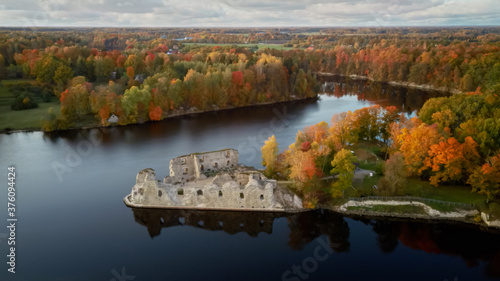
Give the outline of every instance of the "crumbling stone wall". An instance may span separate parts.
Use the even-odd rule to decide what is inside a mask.
[[[269,210],[302,209],[302,203],[299,197],[288,191],[281,189],[277,190],[277,181],[265,179],[264,175],[258,176],[257,172],[250,173],[246,172],[241,173],[237,172],[233,175],[226,173],[219,174],[215,177],[194,183],[186,184],[169,184],[158,182],[153,169],[145,169],[138,174],[136,185],[133,187],[131,195],[126,199],[133,205],[139,205],[145,207],[185,208],[232,209],[257,210]],[[246,185],[241,185],[238,180],[247,177]]]
[[[233,149],[224,149],[224,150],[186,155],[175,158],[170,161],[170,182],[181,182],[190,181],[201,178],[205,172],[216,172],[224,169],[233,168],[238,165],[238,151]]]

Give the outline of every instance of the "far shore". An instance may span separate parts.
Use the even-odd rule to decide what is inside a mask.
[[[464,92],[457,89],[452,89],[444,87],[436,87],[432,85],[426,84],[417,84],[408,82],[386,81],[388,82],[375,80],[369,77],[352,74],[353,75],[347,75],[325,72],[316,72],[315,74],[322,76],[333,76],[346,77],[355,80],[368,80],[374,82],[381,83],[385,83],[394,86],[419,89],[427,91],[436,91],[449,93],[454,94],[459,94]]]
[[[133,123],[124,125],[114,124],[107,126],[97,125],[91,126],[71,127],[67,129],[63,130],[55,130],[51,132],[58,132],[74,130],[101,128],[107,128],[117,126],[123,127],[137,125],[154,122],[161,122],[168,119],[178,118],[182,118],[188,116],[194,116],[203,114],[208,113],[212,113],[225,111],[236,110],[242,108],[273,105],[281,104],[286,103],[291,103],[301,101],[318,99],[319,95],[314,96],[316,97],[298,98],[292,99],[287,101],[269,102],[260,103],[256,104],[237,107],[231,107],[220,109],[215,109],[200,111],[196,111],[184,110],[179,113],[166,116],[160,121],[151,121],[151,120],[141,123]],[[0,134],[22,133],[43,131],[40,126],[35,128],[13,129],[0,129]]]
[[[426,91],[436,91],[454,94],[464,93],[457,89],[450,89],[443,87],[435,87],[431,85],[419,85],[414,83],[393,81],[387,82],[378,81],[364,76],[354,75],[347,75],[325,72],[316,72],[315,74],[322,76],[333,76],[346,77],[355,80],[368,80],[373,82],[384,83],[394,86],[419,89]],[[319,95],[309,98],[298,98],[286,101],[260,103],[238,107],[230,107],[222,109],[214,109],[210,110],[189,112],[189,110],[183,110],[183,112],[166,116],[160,122],[168,119],[201,114],[206,113],[210,113],[241,108],[260,106],[300,101],[305,100],[318,99]],[[123,126],[138,125],[151,122],[158,122],[156,121],[147,121],[143,123],[134,123],[123,125],[113,125],[107,126],[97,125],[93,125],[77,127],[73,127],[63,130],[55,130],[55,132],[73,130],[100,128],[107,128],[113,126]],[[31,128],[26,128],[22,129],[10,128],[0,129],[0,134],[21,133],[43,131],[40,127],[33,127]]]

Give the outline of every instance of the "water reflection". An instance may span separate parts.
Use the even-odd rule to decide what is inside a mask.
[[[135,221],[140,224],[146,226],[148,232],[151,238],[160,235],[162,228],[166,228],[178,226],[190,226],[211,231],[223,231],[229,234],[234,234],[244,232],[253,237],[257,237],[259,233],[264,233],[271,234],[274,219],[284,216],[277,213],[263,212],[250,212],[208,211],[184,210],[141,209],[133,209],[133,213]]]
[[[101,128],[48,132],[44,132],[44,139],[48,140],[54,143],[60,138],[67,140],[70,143],[76,143],[81,140],[96,137],[100,139],[103,145],[110,145],[121,142],[134,143],[140,144],[147,141],[156,140],[168,141],[172,139],[182,138],[187,139],[195,137],[199,138],[222,134],[241,134],[241,127],[246,128],[258,132],[260,129],[270,127],[270,121],[277,118],[286,117],[286,113],[293,113],[292,117],[294,122],[302,120],[309,112],[318,110],[318,99],[310,99],[301,101],[232,109],[222,111],[205,113],[168,118],[158,122],[153,122],[124,126],[116,126]],[[279,122],[275,125],[282,125]]]
[[[391,106],[395,106],[401,111],[410,114],[422,107],[427,99],[437,97],[448,96],[448,93],[437,91],[432,91],[396,86],[385,83],[375,82],[368,80],[355,80],[344,77],[334,76],[322,76],[321,80],[323,84],[321,88],[322,93],[331,96],[340,97],[348,95],[356,95],[358,100],[375,102],[383,107]]]
[[[349,228],[348,224],[341,215],[331,212],[306,212],[294,214],[263,212],[202,211],[190,210],[172,210],[150,209],[133,209],[134,218],[136,222],[146,227],[150,236],[153,237],[160,235],[162,228],[166,228],[178,226],[190,226],[212,231],[222,231],[229,234],[233,234],[244,232],[252,237],[256,237],[261,233],[271,234],[273,229],[273,223],[275,219],[282,218],[286,218],[290,232],[288,244],[290,248],[297,250],[301,249],[306,245],[322,235],[327,235],[332,249],[337,252],[345,252],[349,250]]]
[[[330,211],[314,211],[295,214],[260,212],[239,212],[147,209],[133,209],[134,220],[145,227],[151,237],[159,236],[163,228],[189,226],[212,231],[222,231],[228,234],[245,233],[252,237],[257,237],[260,233],[273,234],[273,221],[280,218],[286,218],[290,232],[288,239],[288,245],[291,249],[300,250],[324,234],[328,237],[330,247],[336,252],[349,252],[351,244],[349,224],[345,217]],[[374,220],[362,218],[357,220],[370,227],[376,235],[376,243],[380,251],[387,254],[393,254],[398,248],[405,247],[415,250],[423,251],[431,255],[459,256],[468,267],[475,267],[486,262],[484,276],[500,278],[500,245],[498,241],[499,233],[493,233],[481,231],[475,226],[469,226],[460,224],[412,222],[396,220]]]
[[[457,256],[461,258],[469,268],[479,266],[482,262],[486,262],[485,275],[491,277],[500,278],[500,244],[498,240],[500,232],[490,230],[487,232],[479,230],[477,226],[460,224],[446,223],[429,223],[413,222],[393,220],[373,220],[361,219],[360,221],[372,226],[373,231],[377,234],[377,243],[381,251],[385,253],[391,253],[400,245],[416,250],[423,251],[429,254],[443,254],[449,256]]]

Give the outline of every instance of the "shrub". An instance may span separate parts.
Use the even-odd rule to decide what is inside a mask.
[[[28,109],[37,108],[38,104],[35,102],[33,100],[29,95],[25,94],[21,94],[14,98],[11,102],[11,109],[14,110],[24,110]]]
[[[45,102],[50,102],[52,97],[52,93],[46,88],[42,91],[41,95],[41,99]]]

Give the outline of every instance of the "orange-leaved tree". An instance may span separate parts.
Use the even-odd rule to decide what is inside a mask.
[[[487,159],[486,163],[482,166],[476,168],[469,178],[467,183],[471,185],[474,191],[483,194],[487,194],[488,201],[492,199],[500,194],[500,150],[496,155],[491,157]]]
[[[477,151],[477,143],[470,137],[466,137],[463,144],[458,142],[453,136],[436,144],[431,145],[427,156],[424,162],[425,166],[432,169],[433,174],[430,178],[431,184],[435,186],[442,182],[461,182],[466,180],[468,176],[472,173],[478,162],[480,157]]]
[[[405,162],[408,167],[410,172],[415,175],[420,175],[425,170],[429,168],[423,164],[428,155],[430,147],[442,140],[442,136],[439,133],[436,125],[428,125],[423,123],[412,129],[403,128],[400,135],[398,137],[398,142],[401,143],[400,150],[405,158]]]

